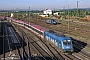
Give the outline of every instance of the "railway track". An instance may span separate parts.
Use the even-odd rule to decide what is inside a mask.
[[[26,56],[27,58],[26,58],[27,60],[31,60],[30,46],[29,46],[29,41],[27,37],[26,34],[24,34],[24,31],[19,28],[19,30],[21,34],[23,39],[27,41],[26,44],[27,44],[27,46],[23,52],[27,51],[25,54],[27,54],[27,56]],[[22,46],[24,44],[22,40]],[[28,49],[26,50],[26,49]],[[24,47],[23,48],[24,48]],[[24,54],[24,53],[23,54]]]
[[[78,53],[78,54],[74,55],[76,54],[68,55],[64,54],[64,56],[68,57],[68,59],[73,59],[72,60],[76,58],[76,60],[79,60],[84,58],[79,58],[79,56],[77,55],[82,55],[83,57],[87,57],[84,59],[89,59],[89,57],[85,56],[87,54]],[[73,57],[74,58],[72,58],[72,57]]]
[[[27,37],[28,36],[26,34],[22,34],[25,36],[26,39],[26,37],[29,39],[31,39],[32,41],[29,40],[29,43],[36,49],[43,58],[45,60],[49,59],[47,60],[53,60],[53,59],[50,54],[41,47],[37,42],[38,41],[35,41],[32,37]],[[23,30],[22,32],[24,32]],[[20,29],[20,31],[21,31],[21,30]],[[33,42],[33,43],[32,44],[32,42]],[[47,57],[46,58],[46,56],[47,56]],[[48,57],[50,58],[47,58]]]
[[[46,40],[40,40],[42,39],[38,37],[38,39],[41,41],[37,42],[45,51],[46,51],[52,56],[54,60],[60,60],[60,59],[64,60],[64,59],[61,55],[57,53],[58,52],[53,49],[51,49],[51,47],[48,42],[44,41]],[[32,36],[33,38],[33,35]]]
[[[19,37],[21,37],[21,47],[23,48],[18,50],[21,50],[22,53],[21,53],[22,56],[21,56],[21,59],[23,59],[23,60],[31,60],[31,58],[29,53],[27,53],[26,47],[25,47],[27,44],[29,44],[29,43],[25,43],[24,35],[23,34],[20,34],[20,36]],[[18,29],[19,27],[17,25],[14,26],[12,23],[13,26],[16,30],[17,33],[19,33],[19,30]],[[28,52],[30,52],[29,50]],[[27,47],[30,48],[30,47]],[[15,27],[16,26],[16,27]],[[20,51],[19,52],[20,52]]]
[[[24,48],[22,47],[25,47],[21,44],[22,43],[20,42],[24,40],[19,40],[21,39],[17,36],[17,34],[13,28],[9,23],[8,21],[8,23],[4,23],[3,26],[5,26],[3,29],[3,36],[4,34],[3,38],[4,36],[3,41],[3,45],[4,43],[3,48],[4,46],[3,51],[3,57],[1,57],[1,60],[8,60],[12,59],[15,60],[13,59],[18,60],[27,60],[24,58],[28,58],[26,56],[26,54],[23,54],[24,50]]]
[[[88,51],[84,49],[82,50],[80,49],[84,48],[85,44],[82,44],[80,41],[79,45],[75,40],[74,43],[75,52],[77,52],[72,55],[75,56],[79,59],[84,60],[82,59],[86,60],[90,60],[90,56],[88,52],[86,52]]]
[[[55,48],[56,47],[51,46],[54,44],[50,44],[50,41],[45,40],[40,38],[40,37],[37,36],[40,40],[49,50],[53,55],[53,56],[58,59],[55,60],[59,59],[58,60],[62,58],[63,59],[65,58],[63,57],[62,56]],[[48,44],[48,42],[49,42],[49,43]],[[51,48],[52,48],[52,49],[51,50]]]
[[[52,60],[60,60],[62,58],[62,60],[65,60],[68,59],[68,60],[71,60],[71,59],[73,60],[73,59],[78,60],[79,59],[72,55],[63,54],[60,51],[57,51],[57,49],[51,45],[50,43],[47,43],[47,44],[45,43],[45,41],[41,40],[41,38],[38,37],[40,39],[40,41],[38,40],[39,42],[41,41],[42,42],[42,44],[41,43],[38,43],[39,45],[41,46],[41,49],[43,46],[41,46],[41,45],[44,44],[45,45],[44,47],[46,46],[47,48],[44,50],[47,51],[46,49],[49,49],[50,52],[49,53],[52,56],[53,55],[54,58],[52,58]],[[27,36],[26,33],[22,35],[24,35],[25,39]],[[28,35],[29,35],[32,37],[34,36],[29,34]],[[33,39],[33,38],[29,38],[29,39]],[[50,46],[46,45],[49,44]],[[23,30],[22,32],[24,32]],[[35,40],[37,40],[36,38]],[[34,38],[35,38],[35,37]],[[36,41],[37,42],[37,41]],[[30,43],[31,44],[31,43]],[[40,45],[41,44],[41,45]],[[34,46],[35,47],[35,46]],[[36,48],[37,49],[37,48]],[[43,48],[44,49],[44,48]],[[52,48],[52,49],[51,49]],[[51,53],[51,54],[50,53]]]
[[[7,31],[9,31],[7,26],[4,24],[5,28],[4,27],[5,33],[4,37],[5,35],[5,40],[4,39],[3,43],[5,43],[6,40],[7,44],[7,46],[4,44],[4,48],[3,51],[4,57],[0,59],[2,60],[6,59],[5,60],[11,59],[15,59],[19,60],[20,59],[20,55],[19,57],[17,50],[12,51],[14,50],[12,50],[13,47],[11,45],[11,36],[13,36],[9,34],[11,33]],[[10,51],[8,52],[6,54],[6,51]],[[14,48],[16,48],[15,46]],[[12,40],[13,40],[13,39],[12,38]],[[6,49],[6,50],[5,51],[5,49]]]
[[[40,40],[39,42],[37,42],[37,44],[40,44],[38,45],[39,47],[41,47],[42,50],[45,50],[46,53],[51,57],[51,59],[53,59],[53,60],[60,60],[60,59],[63,59],[64,60],[64,58],[60,54],[58,55],[58,53],[56,52],[51,51],[50,47],[47,46],[41,39]],[[45,48],[43,48],[43,46],[46,47],[46,49]],[[47,51],[49,51],[49,55]],[[24,36],[24,37],[27,37],[27,36]],[[36,41],[37,39],[35,39]],[[25,34],[22,34],[25,35]],[[34,37],[32,36],[34,38]],[[24,29],[23,29],[24,30]],[[41,41],[41,42],[40,41]],[[44,45],[43,44],[44,44]],[[40,45],[40,46],[39,45]],[[43,46],[42,45],[43,45]],[[29,50],[29,49],[28,50]],[[52,56],[52,57],[51,56]]]
[[[0,58],[5,58],[5,46],[4,48],[5,44],[5,39],[4,41],[5,37],[5,34],[4,29],[5,27],[2,27],[3,26],[4,26],[4,25],[3,21],[1,24],[1,25],[2,30],[1,28],[2,34],[3,38],[2,36],[3,42],[3,56]]]

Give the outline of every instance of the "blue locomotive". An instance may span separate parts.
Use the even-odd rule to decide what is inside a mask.
[[[46,21],[45,19],[46,23],[51,24],[57,24],[56,20],[54,19],[46,19]]]
[[[48,30],[50,31],[46,31],[45,34],[44,38],[47,40],[51,41],[53,43],[60,48],[62,52],[73,52],[73,47],[71,38],[67,36],[63,35],[52,30]]]

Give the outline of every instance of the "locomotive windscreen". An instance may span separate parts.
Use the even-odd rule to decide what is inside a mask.
[[[67,46],[68,44],[69,46],[71,41],[70,40],[65,40],[64,39],[63,44]]]

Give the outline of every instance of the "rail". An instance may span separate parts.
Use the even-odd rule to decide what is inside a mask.
[[[26,33],[21,29],[18,29],[22,32],[23,32],[24,37],[28,39],[29,40],[29,39],[33,40],[33,41],[41,50],[49,56],[50,56],[51,60],[53,58],[48,54],[50,53],[47,53],[43,48],[42,50],[42,46],[41,48],[36,42],[34,42],[34,39],[32,37],[28,37]],[[31,44],[33,43],[29,41],[30,44],[34,47],[36,48],[34,49],[37,49],[40,54],[41,54],[44,60],[47,60],[44,56],[42,52],[33,44]]]

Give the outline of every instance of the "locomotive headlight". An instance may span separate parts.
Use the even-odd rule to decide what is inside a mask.
[[[72,40],[64,40],[64,42],[70,42]]]
[[[67,40],[64,40],[65,43]]]
[[[70,42],[70,40],[67,41]]]

